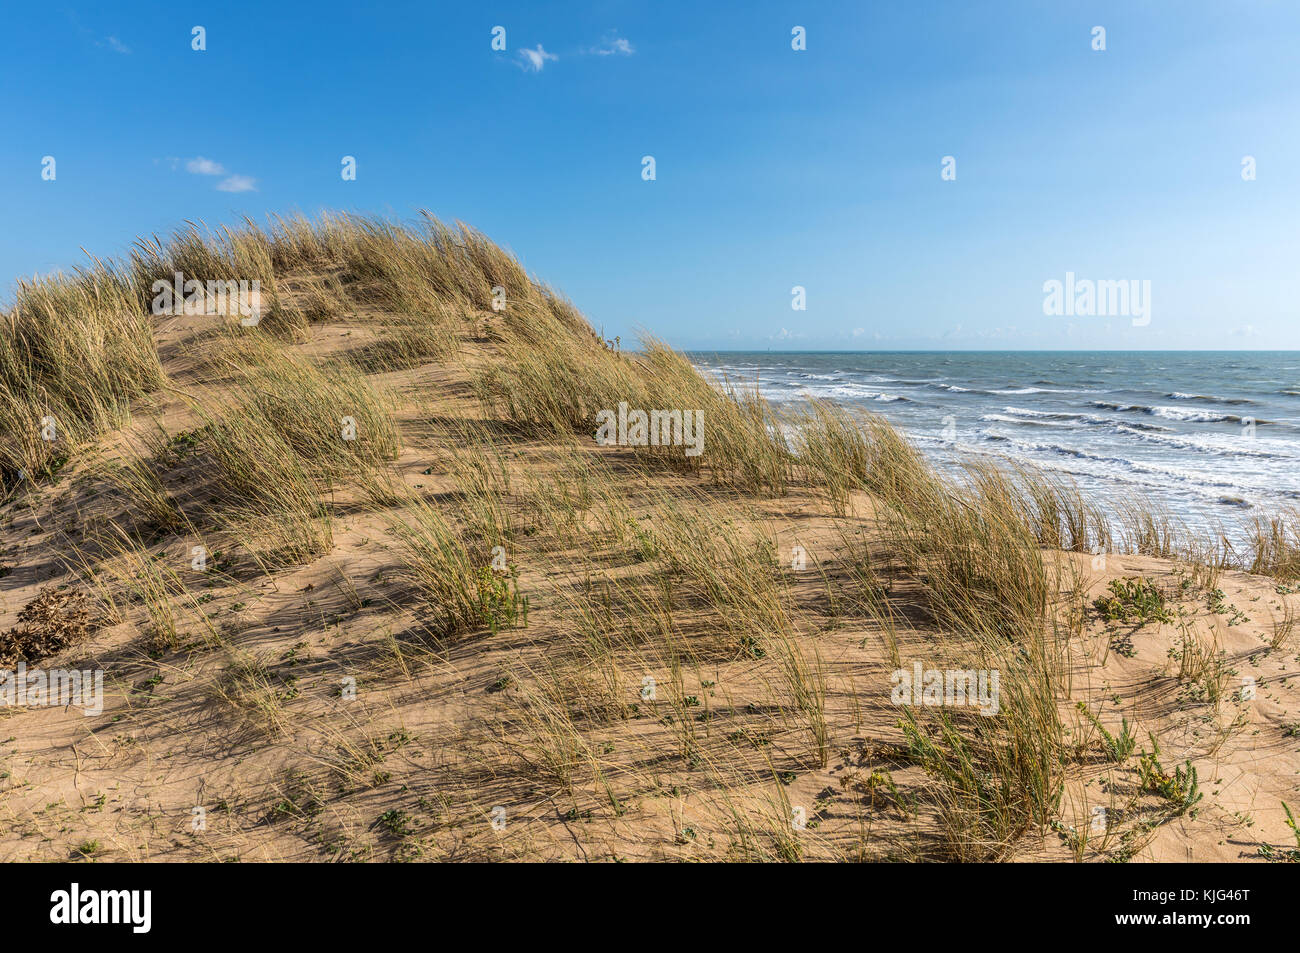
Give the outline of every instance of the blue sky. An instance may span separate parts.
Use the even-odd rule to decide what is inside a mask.
[[[565,292],[610,337],[647,329],[679,347],[716,349],[1300,348],[1300,4],[1281,0],[1150,2],[679,3],[666,1],[584,3],[123,3],[64,6],[9,4],[0,41],[6,76],[0,104],[0,277],[8,300],[13,278],[79,264],[84,254],[122,255],[137,234],[165,233],[187,219],[224,223],[277,211],[346,209],[409,217],[419,209],[471,223],[518,254],[528,270]],[[1128,317],[1044,315],[1044,283],[1070,272],[1082,279],[1151,281],[1151,323],[1136,328]],[[340,178],[342,156],[357,157],[356,181]],[[206,28],[206,51],[191,50],[192,26]],[[806,28],[807,50],[791,50],[793,26]],[[506,52],[490,48],[495,25],[506,27]],[[956,180],[940,178],[943,156],[956,157]],[[642,156],[655,156],[656,180],[642,180]],[[791,309],[793,286],[805,287],[807,310]],[[1093,51],[1092,28],[1106,27],[1106,51]],[[1257,179],[1243,181],[1242,157],[1255,157]],[[45,155],[56,158],[56,179],[40,177]]]

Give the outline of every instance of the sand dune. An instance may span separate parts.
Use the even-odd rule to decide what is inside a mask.
[[[790,422],[748,392],[722,393],[655,341],[630,353],[600,339],[576,310],[483,237],[428,221],[419,230],[339,216],[211,237],[192,234],[84,276],[23,286],[1,333],[0,646],[29,669],[103,671],[102,713],[49,704],[0,707],[0,860],[774,860],[1279,861],[1300,856],[1282,804],[1300,808],[1300,659],[1294,634],[1297,564],[1293,523],[1242,555],[1160,526],[1158,513],[1103,513],[1045,475],[976,465],[968,485],[943,481],[882,421],[824,406]],[[215,312],[150,315],[150,279],[177,271],[199,279],[259,279],[259,323]],[[705,439],[698,457],[672,441],[593,440],[599,411],[699,411]],[[895,672],[997,672],[997,714],[964,701],[897,705]]]

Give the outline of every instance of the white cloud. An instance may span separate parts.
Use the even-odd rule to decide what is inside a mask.
[[[200,156],[186,161],[186,171],[193,174],[208,175],[220,175],[224,174],[224,168],[221,164],[209,159]]]
[[[207,176],[226,176],[214,187],[220,191],[236,193],[256,190],[256,180],[250,176],[238,174],[228,174],[222,163],[200,156],[185,160],[185,170],[191,174]],[[175,169],[178,160],[169,158],[172,168]]]
[[[218,184],[216,188],[221,191],[239,193],[237,192],[256,191],[255,180],[248,176],[235,174],[228,177]]]
[[[116,52],[123,54],[130,54],[132,51],[115,36],[108,36],[104,42],[98,45],[107,45]]]
[[[540,72],[548,60],[553,61],[558,60],[558,55],[547,53],[539,42],[536,49],[523,48],[518,52],[525,62],[520,64],[522,68],[536,72]]]
[[[635,51],[629,41],[625,38],[620,37],[615,34],[611,34],[603,38],[601,46],[596,47],[589,51],[596,55],[603,56],[617,55],[628,56],[632,55]]]
[[[864,328],[859,327],[852,330],[852,336],[857,337],[862,336],[865,332]]]

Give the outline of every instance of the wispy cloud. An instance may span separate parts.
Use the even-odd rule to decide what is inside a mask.
[[[523,61],[520,65],[527,71],[538,72],[542,71],[547,61],[558,61],[558,55],[546,52],[540,42],[535,49],[522,48],[518,52]]]
[[[185,164],[186,171],[193,174],[206,175],[222,175],[225,171],[223,166],[219,163],[203,157],[199,156],[194,158],[187,160]]]
[[[588,52],[599,56],[609,56],[613,55],[628,56],[633,55],[635,51],[630,42],[625,38],[618,36],[616,31],[605,36],[599,46],[591,48]]]
[[[613,31],[604,36],[599,45],[590,47],[579,47],[573,55],[580,56],[631,56],[636,52],[630,41]],[[518,57],[516,64],[526,72],[540,73],[545,67],[548,61],[559,61],[559,55],[547,51],[540,42],[533,48],[522,47],[517,51]]]
[[[184,170],[191,174],[205,176],[226,176],[214,187],[220,191],[235,193],[256,191],[256,179],[250,176],[239,174],[229,174],[222,163],[202,156],[197,156],[184,161]],[[173,171],[178,167],[179,160],[173,157],[167,157]]]
[[[256,183],[254,179],[250,177],[236,174],[228,177],[218,184],[216,188],[221,191],[239,193],[239,192],[256,191]]]
[[[78,33],[82,40],[91,42],[95,46],[101,48],[108,48],[120,54],[128,55],[133,51],[127,46],[115,35],[111,35],[101,38],[95,38],[96,32],[84,26],[73,12],[69,11],[65,13],[74,30]]]

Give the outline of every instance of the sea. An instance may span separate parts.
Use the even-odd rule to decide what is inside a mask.
[[[1104,506],[1144,497],[1164,507],[1192,528],[1238,536],[1251,521],[1300,505],[1300,352],[1117,351],[1079,352],[733,352],[692,352],[691,360],[705,373],[743,387],[754,386],[776,406],[794,407],[815,397],[878,414],[905,433],[940,470],[958,472],[962,464],[983,457],[1002,457],[1071,476],[1088,497]]]

